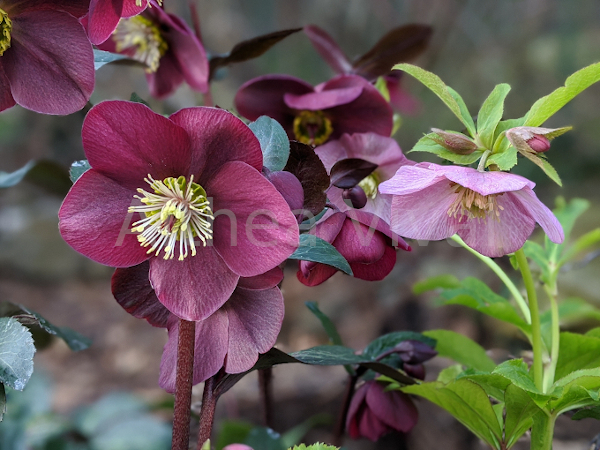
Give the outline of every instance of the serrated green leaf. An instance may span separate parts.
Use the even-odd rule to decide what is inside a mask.
[[[308,445],[302,444],[295,446],[289,450],[339,450],[339,448],[334,446],[323,444],[325,443],[314,443],[316,444]]]
[[[322,239],[310,234],[301,234],[299,246],[293,254],[288,259],[292,259],[310,261],[329,265],[349,275],[353,275],[352,269],[347,261],[338,251],[334,246]]]
[[[410,340],[416,340],[422,342],[435,349],[436,344],[436,340],[416,332],[406,331],[402,331],[400,332],[394,332],[383,335],[370,342],[362,352],[362,356],[371,359],[375,359],[384,352],[394,347],[403,341]]]
[[[432,338],[437,341],[436,350],[439,356],[447,357],[466,366],[485,372],[491,372],[496,366],[494,362],[487,355],[482,347],[478,344],[464,335],[448,330],[429,330],[422,333],[425,335]]]
[[[475,131],[476,127],[472,117],[468,110],[468,109],[462,97],[451,87],[447,86],[448,91],[458,104],[461,113],[461,117],[463,118],[466,128],[471,137],[475,137]]]
[[[529,151],[520,151],[519,153],[542,169],[549,178],[560,186],[562,186],[561,180],[558,174],[554,168],[545,158],[544,154],[535,154]]]
[[[572,420],[581,420],[587,418],[593,418],[597,420],[600,420],[600,406],[590,407],[592,408],[583,409],[578,411],[572,416],[571,417]]]
[[[280,171],[284,169],[288,160],[290,152],[290,144],[287,134],[281,125],[275,120],[267,116],[262,116],[248,125],[259,141],[263,155],[263,165],[272,171]]]
[[[449,289],[456,288],[460,287],[461,283],[455,276],[448,274],[436,276],[421,281],[414,284],[412,290],[414,294],[421,294],[425,292],[440,288],[445,289]]]
[[[439,157],[450,161],[456,164],[464,165],[468,165],[473,163],[480,159],[483,153],[483,150],[477,150],[470,154],[466,155],[461,155],[453,152],[447,149],[435,141],[432,137],[438,136],[434,133],[429,133],[420,139],[410,151],[411,152],[425,152],[434,154]]]
[[[505,440],[507,449],[511,448],[518,440],[533,424],[533,416],[541,411],[530,396],[525,391],[512,384],[507,387],[505,395],[505,407],[506,411],[505,424]]]
[[[594,369],[580,370],[572,373],[555,383],[554,387],[562,388],[562,395],[557,399],[550,402],[549,406],[551,411],[558,415],[570,410],[583,407],[598,405],[598,392],[600,388],[600,369]]]
[[[94,64],[95,70],[97,70],[106,64],[116,61],[126,59],[130,59],[124,55],[96,49],[94,49]]]
[[[414,77],[428,88],[439,97],[465,126],[473,137],[475,132],[471,115],[466,111],[465,115],[466,106],[464,106],[464,100],[461,107],[453,95],[458,95],[455,91],[451,92],[442,80],[438,76],[419,67],[410,64],[402,63],[394,66],[391,70],[401,70],[409,74]]]
[[[85,172],[91,168],[90,163],[86,160],[80,160],[72,163],[69,171],[70,179],[74,184],[81,176]]]
[[[472,380],[484,389],[487,395],[499,401],[504,401],[506,390],[511,383],[508,379],[500,375],[475,371],[473,369],[469,369],[460,374],[458,378],[464,378]]]
[[[521,389],[530,393],[541,394],[535,385],[533,378],[530,374],[527,364],[521,359],[512,359],[514,360],[509,360],[502,363],[495,368],[492,373],[503,376],[508,379],[511,383]]]
[[[486,168],[492,164],[496,164],[503,171],[508,171],[517,164],[517,149],[513,147],[509,147],[504,151],[500,153],[495,153],[491,154],[486,163]]]
[[[557,363],[555,378],[558,380],[577,370],[600,367],[600,339],[595,337],[567,332],[560,333],[559,357]]]
[[[504,105],[504,101],[511,88],[508,84],[499,84],[493,89],[480,108],[477,118],[477,133],[485,148],[492,150],[493,139],[496,127],[502,118]]]
[[[6,188],[11,187],[17,184],[22,181],[22,180],[29,171],[35,165],[35,161],[31,160],[26,165],[15,171],[10,173],[0,171],[0,188]]]
[[[30,331],[16,320],[12,318],[0,318],[0,382],[16,390],[22,391],[29,380],[33,372],[33,358],[35,351],[34,342]]]
[[[584,90],[600,80],[600,62],[588,66],[576,72],[567,78],[564,86],[557,89],[548,95],[537,100],[526,115],[525,126],[540,126],[567,103]]]

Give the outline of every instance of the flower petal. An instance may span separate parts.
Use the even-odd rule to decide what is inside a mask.
[[[349,73],[352,69],[352,65],[335,41],[321,28],[315,25],[306,25],[303,30],[317,51],[336,73]]]
[[[115,270],[111,280],[111,287],[113,295],[119,304],[129,313],[135,317],[147,320],[152,326],[165,328],[167,325],[167,321],[171,313],[159,301],[149,281],[149,263],[146,261],[138,265],[127,268],[119,268]]]
[[[366,396],[366,402],[373,413],[384,423],[396,430],[403,432],[407,432],[411,430],[418,421],[418,412],[414,404],[408,395],[398,391],[393,391],[385,392],[385,385],[375,382],[371,386]]]
[[[134,192],[120,185],[114,181],[92,169],[82,175],[68,193],[59,211],[59,229],[64,240],[77,251],[91,259],[102,264],[115,267],[130,267],[141,263],[149,258],[145,248],[141,247],[134,234],[130,232],[131,224],[134,220],[132,215],[128,215],[127,211],[132,202]]]
[[[227,111],[217,108],[196,107],[183,109],[173,114],[170,118],[174,123],[186,130],[191,139],[192,151],[192,160],[190,174],[199,175],[197,182],[203,185],[221,169],[222,165],[230,161],[242,161],[260,171],[263,166],[262,152],[258,141],[250,129],[239,119]]]
[[[362,94],[363,86],[355,86],[347,88],[335,89],[318,92],[312,92],[298,95],[290,93],[284,94],[284,102],[288,107],[299,110],[312,110],[312,111],[329,109],[336,106],[345,105],[357,99]]]
[[[150,93],[152,96],[158,99],[163,99],[171,94],[180,86],[184,79],[177,61],[172,53],[166,53],[160,60],[158,68],[155,72],[146,72],[145,75],[147,80]]]
[[[283,297],[280,290],[276,287],[266,290],[249,290],[238,287],[224,308],[227,312],[229,321],[229,341],[225,369],[226,373],[240,373],[249,369],[257,362],[258,354],[267,352],[275,343],[280,330],[284,314],[284,306]]]
[[[268,289],[276,286],[282,281],[283,277],[283,271],[278,267],[276,267],[263,274],[252,277],[246,278],[240,277],[238,284],[238,288],[261,290]]]
[[[121,16],[126,18],[134,16],[139,14],[146,9],[149,3],[145,0],[141,0],[139,7],[137,3],[140,0],[122,0],[122,5],[123,3],[122,9]],[[152,3],[151,7],[158,7],[155,2],[150,2]]]
[[[102,43],[108,39],[116,28],[122,14],[123,0],[91,0],[89,11],[87,18],[88,24],[87,26],[89,39],[93,44],[97,45]]]
[[[307,261],[299,261],[299,269],[297,273],[297,279],[304,285],[312,287],[321,284],[333,276],[337,271],[337,269],[331,266],[319,263],[315,263]]]
[[[169,177],[187,176],[190,163],[190,140],[185,130],[164,117],[155,113],[143,104],[123,101],[104,101],[91,109],[84,120],[82,132],[83,147],[90,164],[95,170],[132,189],[149,187],[144,179],[149,174],[159,181]]]
[[[57,10],[64,11],[78,18],[82,17],[88,12],[90,1],[88,0],[13,0],[10,5],[3,5],[3,7],[7,13],[10,13],[9,16],[15,15],[24,12],[34,10]]]
[[[161,257],[153,257],[150,261],[150,280],[160,302],[174,314],[183,319],[195,321],[205,320],[227,301],[237,285],[239,276],[232,272],[213,248],[209,246],[197,248],[197,254],[180,261],[176,257],[171,260],[165,260]]]
[[[82,26],[76,18],[66,12],[47,10],[24,12],[12,18],[13,22],[11,47],[2,57],[2,64],[11,85],[12,94],[16,102],[26,108],[40,113],[66,115],[82,109],[89,99],[94,88],[94,59],[91,45]]]
[[[11,91],[10,84],[3,67],[0,63],[0,111],[3,111],[14,106],[16,103],[12,96]]]
[[[386,276],[390,274],[394,267],[397,255],[395,249],[390,246],[386,246],[383,256],[377,261],[368,264],[358,263],[350,263],[350,266],[353,272],[353,277],[369,281],[378,281],[383,280]]]
[[[443,174],[438,173],[421,164],[418,164],[413,166],[409,165],[401,166],[393,177],[379,185],[379,193],[397,195],[405,195],[418,192],[432,185],[441,181],[445,178]]]
[[[353,221],[348,218],[345,220],[343,225],[333,244],[336,248],[349,262],[364,263],[370,264],[382,258],[384,254],[386,246],[387,246],[383,235],[357,221]]]
[[[434,169],[437,173],[442,174],[448,179],[460,185],[468,188],[483,195],[487,195],[511,191],[517,191],[526,187],[533,188],[536,184],[521,176],[504,172],[496,171],[489,171],[481,172],[475,169],[469,167],[453,166],[441,166],[430,164],[430,168]]]
[[[539,223],[542,228],[552,242],[559,244],[564,241],[564,234],[563,229],[560,223],[553,213],[539,200],[534,192],[527,188],[521,189],[523,190],[513,192],[512,194],[523,206],[537,223]]]
[[[288,205],[272,184],[257,171],[243,162],[233,161],[223,165],[220,171],[205,186],[208,196],[213,198],[213,211],[215,218],[213,226],[213,240],[215,248],[233,272],[245,277],[249,277],[261,274],[278,265],[290,256],[298,246],[299,234],[297,222]]]

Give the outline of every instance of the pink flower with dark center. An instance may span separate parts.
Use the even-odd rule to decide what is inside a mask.
[[[346,426],[349,435],[355,439],[363,437],[375,442],[382,436],[394,430],[405,433],[410,431],[416,424],[418,420],[418,411],[408,395],[396,390],[386,392],[384,383],[371,380],[366,382],[357,389],[352,398],[347,417]]]
[[[23,107],[40,113],[62,115],[70,114],[83,108],[89,99],[94,87],[94,60],[92,47],[78,18],[86,13],[88,5],[85,0],[50,0],[44,1],[22,0],[0,0],[0,112],[18,104]]]
[[[256,363],[259,354],[267,352],[275,343],[280,330],[284,314],[283,296],[277,285],[283,279],[283,272],[277,267],[264,274],[249,278],[240,278],[236,287],[231,296],[224,305],[206,319],[196,322],[195,330],[196,334],[195,342],[193,384],[197,384],[214,375],[222,368],[228,373],[240,373],[250,369]],[[179,318],[167,310],[158,300],[148,277],[149,263],[145,262],[137,266],[116,270],[112,279],[112,291],[119,304],[135,317],[145,319],[154,326],[168,328],[169,338],[165,346],[161,363],[159,385],[168,392],[174,392],[175,386]]]
[[[149,0],[91,0],[89,3],[89,13],[87,17],[87,26],[89,38],[92,43],[96,45],[100,44],[107,40],[115,30],[121,18],[127,18],[135,16],[144,11],[150,2]],[[160,4],[163,0],[158,0]]]
[[[391,214],[391,227],[393,231],[405,237],[422,240],[442,240],[457,234],[472,248],[488,257],[499,257],[520,249],[534,230],[535,222],[539,223],[552,242],[561,243],[564,238],[562,227],[550,210],[541,203],[533,191],[534,183],[520,176],[504,172],[487,171],[483,172],[469,167],[444,166],[428,163],[422,163],[414,166],[402,166],[393,178],[380,185],[380,192],[393,195]]]
[[[172,14],[166,13],[154,0],[150,0],[150,7],[140,14],[130,18],[123,18],[112,33],[111,38],[98,47],[104,50],[123,54],[146,65],[146,76],[150,92],[152,96],[160,99],[172,94],[179,85],[184,81],[193,89],[205,93],[208,89],[209,64],[206,53],[200,41],[182,19]]]
[[[200,107],[183,109],[166,118],[137,103],[118,101],[105,101],[92,108],[85,119],[82,132],[84,150],[91,166],[76,182],[65,199],[59,213],[61,235],[74,249],[97,262],[114,267],[131,267],[149,259],[149,278],[160,302],[176,315],[187,320],[204,320],[219,309],[232,294],[240,277],[254,277],[277,266],[293,253],[298,245],[298,224],[288,205],[272,184],[261,175],[262,155],[259,142],[249,128],[233,115],[221,109]]]
[[[389,105],[377,90],[363,78],[353,75],[344,75],[336,77],[315,87],[297,78],[285,75],[266,75],[246,82],[238,91],[235,97],[235,106],[240,114],[250,120],[255,120],[262,115],[270,116],[281,124],[290,138],[306,144],[319,145],[338,138],[345,133],[354,133],[373,132],[387,137],[391,134],[393,123],[393,114]]]

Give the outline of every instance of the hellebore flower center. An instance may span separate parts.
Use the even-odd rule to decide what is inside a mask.
[[[147,71],[152,73],[158,70],[160,59],[168,50],[168,45],[161,33],[157,25],[150,20],[142,16],[138,15],[128,19],[121,19],[112,37],[116,44],[116,48],[117,52],[126,52],[129,50],[133,51],[132,58],[143,63],[147,66]]]
[[[448,210],[448,216],[456,218],[466,216],[467,220],[474,219],[480,220],[481,219],[486,220],[489,215],[493,215],[496,220],[500,221],[500,211],[505,209],[497,203],[496,198],[503,193],[498,194],[482,195],[470,189],[453,182],[449,183],[458,195]]]
[[[2,56],[7,49],[11,47],[11,40],[12,22],[8,15],[4,10],[0,9],[0,56]]]
[[[362,188],[365,193],[367,197],[373,200],[375,199],[378,193],[378,188],[381,181],[379,175],[374,171],[358,183],[358,186]]]
[[[181,261],[190,254],[195,257],[196,253],[194,238],[199,238],[205,247],[208,240],[212,240],[212,226],[210,220],[214,219],[211,208],[204,189],[198,184],[193,182],[193,175],[187,180],[182,176],[177,178],[167,177],[162,181],[154,180],[150,174],[145,180],[155,193],[150,193],[140,188],[136,190],[142,196],[134,195],[143,205],[129,207],[128,213],[136,212],[142,213],[146,216],[133,224],[130,231],[140,233],[137,237],[142,247],[149,247],[148,254],[155,252],[155,256],[159,255],[160,251],[164,250],[164,260],[173,259],[178,240],[179,242],[179,260]]]
[[[303,110],[294,118],[293,127],[294,135],[299,142],[310,145],[320,145],[327,141],[333,131],[333,128],[330,119],[327,118],[323,112],[319,110],[315,111]]]

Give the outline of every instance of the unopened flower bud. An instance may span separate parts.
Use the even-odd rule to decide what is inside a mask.
[[[523,154],[529,152],[534,152],[539,153],[548,151],[550,147],[550,140],[562,134],[571,129],[571,127],[564,127],[556,129],[552,129],[539,127],[516,127],[506,131],[506,137],[517,150]]]
[[[364,191],[361,187],[357,185],[350,189],[346,189],[342,191],[342,196],[346,204],[350,203],[351,206],[356,209],[361,209],[366,205],[367,201],[367,197]]]
[[[425,379],[425,368],[423,364],[410,364],[404,363],[402,367],[402,368],[407,374],[413,378],[415,378],[423,380]]]
[[[428,360],[437,355],[437,353],[433,348],[422,342],[417,340],[405,340],[395,346],[396,351],[405,364],[418,364]]]
[[[435,135],[429,135],[430,138],[447,149],[457,154],[466,155],[473,153],[479,146],[472,140],[463,134],[455,132],[448,132],[435,128],[431,128]]]

